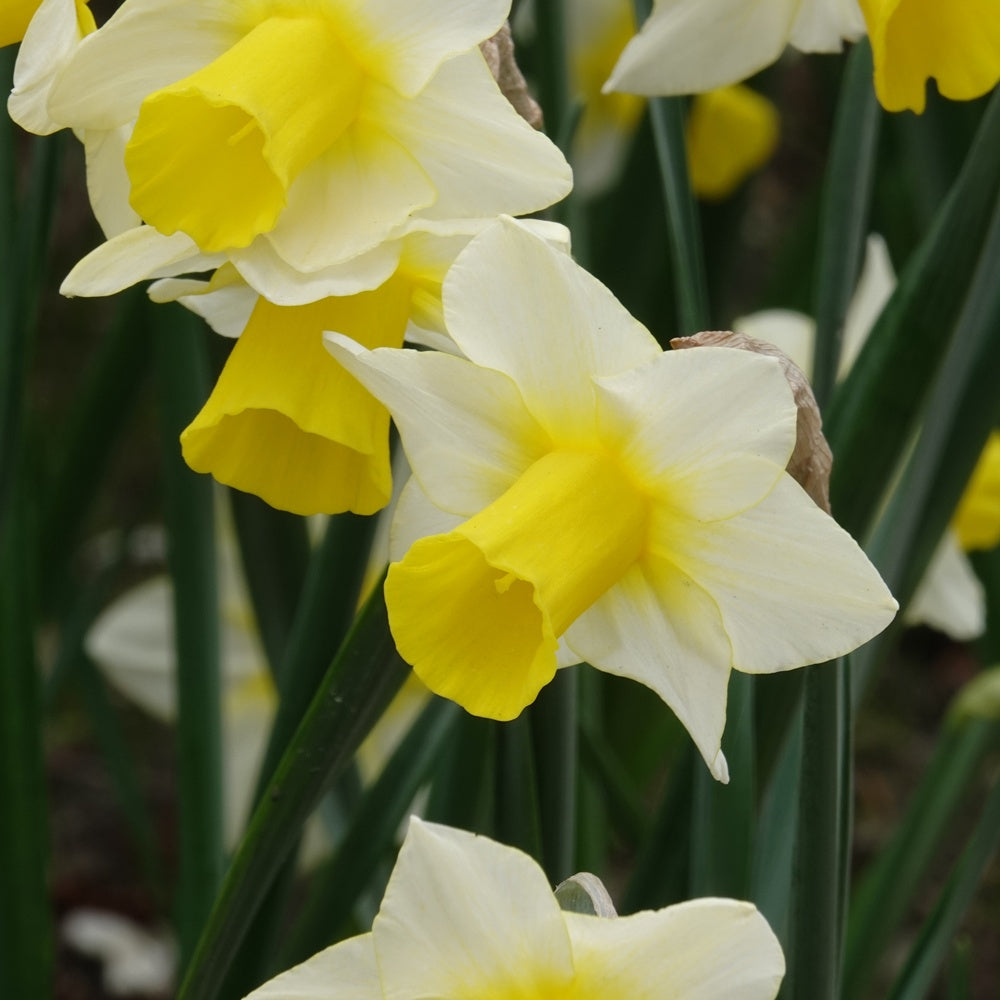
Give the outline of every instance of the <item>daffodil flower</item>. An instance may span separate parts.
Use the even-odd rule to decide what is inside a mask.
[[[436,228],[428,221],[396,242],[384,259],[395,263],[395,270],[374,290],[338,296],[339,274],[302,275],[278,265],[270,272],[277,302],[260,297],[229,263],[217,271],[209,282],[173,278],[153,284],[150,294],[158,301],[177,299],[206,318],[219,333],[239,337],[206,404],[180,438],[184,457],[193,470],[212,474],[218,481],[261,497],[272,506],[300,514],[354,512],[367,515],[387,506],[392,487],[389,458],[389,412],[323,348],[322,332],[328,328],[345,332],[367,347],[402,347],[404,339],[440,347],[447,346],[440,301],[442,278],[460,250],[490,220],[462,220]],[[530,222],[533,230],[568,250],[568,230],[556,223]],[[84,285],[88,278],[78,274],[67,280]]]
[[[1000,541],[1000,434],[997,438],[992,506],[988,498],[988,448],[976,470],[983,478],[972,477],[950,528],[945,532],[903,616],[907,623],[928,625],[958,641],[967,641],[982,635],[986,627],[986,603],[984,589],[963,550],[973,549],[963,512],[980,511],[985,518],[977,524],[991,524],[995,533],[993,545]],[[896,285],[895,275],[884,239],[874,233],[868,238],[863,269],[845,318],[836,379],[846,376]],[[734,329],[777,346],[807,374],[812,373],[816,330],[813,318],[791,310],[771,309],[735,319]]]
[[[1000,544],[1000,431],[994,431],[990,436],[955,512],[954,528],[963,547],[966,551],[991,549]]]
[[[126,189],[121,193],[152,231],[143,235],[154,254],[203,255],[197,270],[214,268],[236,251],[278,256],[288,268],[309,274],[367,254],[398,233],[417,211],[430,218],[481,217],[535,211],[566,195],[572,182],[568,165],[554,145],[520,118],[498,89],[477,46],[500,27],[508,10],[507,0],[405,2],[401,0],[127,0],[104,26],[84,39],[58,74],[48,98],[47,112],[56,123],[82,130],[126,128],[131,131],[123,156]],[[129,268],[127,247],[117,261]]]
[[[874,77],[876,93],[882,105],[889,111],[911,110],[920,113],[924,110],[927,80],[933,76],[940,94],[949,99],[969,100],[987,93],[1000,79],[1000,8],[994,0],[967,0],[961,3],[929,3],[924,0],[860,0],[872,45],[875,67]]]
[[[856,0],[751,0],[654,0],[653,10],[637,35],[628,43],[605,86],[606,90],[651,95],[699,93],[742,81],[777,60],[788,44],[803,52],[839,52],[845,40],[855,40],[864,34],[865,23]]]
[[[416,1000],[429,997],[471,1000],[482,998],[605,1000],[609,997],[667,997],[679,1000],[774,1000],[784,972],[784,960],[777,939],[753,904],[726,899],[701,899],[627,916],[611,918],[562,911],[540,867],[522,852],[468,832],[412,820],[371,931],[336,944],[254,990],[247,1000]]]
[[[508,218],[485,231],[461,254],[444,282],[444,313],[448,330],[466,358],[396,350],[367,350],[340,334],[328,334],[329,349],[392,411],[414,474],[402,495],[394,523],[396,549],[407,554],[390,568],[385,590],[391,628],[398,649],[429,688],[481,716],[513,719],[552,678],[558,665],[585,660],[601,669],[637,679],[657,692],[684,722],[715,776],[726,781],[728,770],[720,750],[730,669],[766,673],[822,661],[849,651],[885,627],[897,606],[862,551],[784,472],[795,441],[796,406],[777,360],[713,347],[665,353],[603,286],[572,261]]]

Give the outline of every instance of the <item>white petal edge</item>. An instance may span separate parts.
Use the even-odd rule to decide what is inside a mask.
[[[632,1000],[655,1000],[664,996],[693,1000],[774,1000],[784,974],[785,964],[780,944],[764,918],[752,904],[729,899],[701,898],[652,912],[648,911],[611,920],[571,913],[565,915],[572,942],[580,981],[586,984],[587,995],[628,997]]]
[[[130,126],[123,126],[110,130],[87,130],[82,135],[85,151],[88,194],[93,211],[106,237],[110,238],[141,225],[141,219],[129,203],[130,183],[124,164],[124,150],[131,134]]]
[[[411,469],[429,498],[437,507],[454,514],[470,517],[501,495],[531,463],[546,450],[546,438],[525,408],[516,386],[502,373],[476,366],[461,358],[438,353],[386,349],[368,351],[346,336],[328,332],[323,338],[330,353],[390,410],[398,427]]]
[[[191,279],[161,279],[149,287],[150,298],[157,303],[176,301],[205,320],[216,333],[229,338],[236,338],[243,332],[258,301],[258,294],[247,285],[237,283],[210,290],[208,282]]]
[[[811,378],[814,362],[816,325],[814,320],[805,314],[792,310],[776,308],[756,312],[733,319],[732,330],[750,337],[769,343],[778,348],[804,373]]]
[[[942,538],[904,615],[905,622],[912,625],[925,624],[947,635],[955,641],[970,641],[984,634],[986,627],[986,600],[984,588],[953,532],[949,529]]]
[[[651,559],[635,565],[568,629],[564,639],[573,651],[596,668],[643,683],[661,697],[687,729],[716,780],[728,782],[728,767],[720,746],[726,719],[726,708],[732,651],[716,604],[702,588],[669,565]]]
[[[65,296],[101,296],[114,294],[143,280],[214,269],[226,261],[222,254],[202,255],[196,245],[186,234],[178,233],[168,237],[149,226],[140,226],[119,234],[98,247],[78,262],[63,281],[60,291]]]
[[[563,917],[544,873],[531,858],[519,851],[460,830],[423,822],[413,817],[372,930],[385,1000],[410,1000],[414,997],[437,997],[491,995],[534,996],[542,984],[550,986],[568,985],[574,975],[570,946]]]
[[[697,0],[657,0],[651,14],[638,33],[625,47],[603,90],[650,95],[670,95],[700,93],[744,80],[777,59],[788,42],[800,0]]]
[[[268,981],[247,996],[245,1000],[384,1000],[373,945],[373,937],[370,933],[354,937],[323,950],[302,963]]]
[[[596,379],[602,428],[617,440],[621,460],[654,499],[705,522],[731,516],[760,500],[783,474],[796,440],[797,407],[778,359],[739,350],[706,346],[697,349],[661,353],[646,364],[613,377]]]
[[[844,41],[855,41],[866,33],[866,24],[857,0],[801,0],[798,13],[790,35],[790,43],[802,52],[841,52]]]
[[[846,376],[865,343],[875,322],[894,291],[896,284],[896,278],[885,240],[878,234],[870,234],[866,242],[866,251],[863,269],[845,317],[841,355],[838,367],[838,379]]]
[[[733,651],[733,668],[750,673],[768,673],[825,661],[852,651],[882,631],[894,617],[898,606],[860,546],[830,517],[821,511],[787,473],[778,480],[773,491],[759,504],[727,520],[704,524],[677,516],[652,524],[652,549],[694,579],[718,604]]]
[[[663,353],[647,329],[632,317],[607,288],[566,255],[552,247],[514,220],[505,217],[476,237],[460,255],[446,277],[443,292],[445,321],[449,332],[465,355],[477,364],[504,372],[514,380],[529,410],[558,444],[574,436],[591,440],[596,430],[597,406],[593,376],[615,375]]]

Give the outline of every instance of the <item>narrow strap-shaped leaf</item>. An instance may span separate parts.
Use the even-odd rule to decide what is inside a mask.
[[[360,803],[334,855],[309,877],[310,889],[288,946],[284,948],[278,968],[287,968],[304,960],[335,940],[335,934],[348,919],[359,895],[368,884],[379,862],[391,849],[408,809],[438,757],[461,712],[456,704],[433,697],[414,723]]]
[[[844,969],[844,997],[859,997],[864,995],[872,974],[935,857],[942,838],[965,798],[986,752],[997,743],[997,725],[981,720],[965,720],[945,727],[938,741],[934,753],[910,802],[890,841],[879,854],[854,893],[848,922]]]
[[[828,168],[825,176],[819,242],[815,301],[816,339],[812,379],[813,389],[821,408],[833,388],[839,357],[843,324],[861,266],[868,226],[869,209],[875,169],[880,117],[880,110],[872,85],[872,54],[867,38],[854,45],[847,61],[839,98]]]
[[[214,1000],[236,952],[275,875],[298,840],[303,824],[326,788],[349,763],[358,746],[396,694],[410,670],[398,656],[391,636],[380,583],[360,614],[329,669],[253,815],[228,872],[179,993],[179,1000]]]
[[[498,747],[495,798],[495,826],[497,839],[532,856],[539,864],[543,864],[540,812],[537,775],[530,728],[526,714],[508,723],[496,723]]]
[[[211,480],[189,470],[182,460],[178,438],[208,396],[208,372],[204,329],[199,321],[180,307],[167,304],[153,311],[159,413],[163,453],[165,514],[168,537],[168,564],[173,583],[175,646],[177,658],[178,747],[180,816],[180,865],[177,908],[182,962],[190,957],[221,880],[224,862],[222,807],[221,724],[218,585],[215,556],[215,526]]]
[[[310,553],[305,518],[272,508],[255,496],[231,488],[228,493],[239,546],[244,574],[250,594],[258,630],[266,655],[280,687],[282,682],[278,674],[282,666],[309,563]]]
[[[995,781],[973,834],[929,917],[923,925],[902,971],[886,1000],[921,1000],[929,994],[941,966],[953,944],[963,917],[990,863],[1000,848],[1000,781]]]
[[[425,813],[428,820],[487,835],[494,833],[496,771],[497,767],[497,728],[492,721],[462,713],[449,737],[445,751],[437,762]]]
[[[541,832],[544,867],[551,881],[558,882],[576,871],[575,858],[578,755],[578,732],[577,689],[581,667],[558,671],[552,682],[543,689],[529,711],[536,761]]]
[[[897,289],[881,315],[846,380],[838,387],[825,416],[825,429],[835,456],[831,486],[831,506],[839,522],[856,537],[865,535],[900,454],[909,437],[948,344],[948,336],[969,287],[1000,186],[1000,95],[999,91],[991,98],[964,166],[930,232],[901,273]]]

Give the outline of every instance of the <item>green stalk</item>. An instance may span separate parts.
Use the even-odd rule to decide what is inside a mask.
[[[840,352],[842,328],[862,264],[876,163],[880,117],[880,108],[872,87],[872,59],[870,45],[866,39],[856,44],[848,57],[835,120],[831,154],[824,186],[818,255],[815,308],[816,334],[812,384],[817,400],[822,408],[833,389]]]
[[[497,758],[495,822],[497,839],[530,855],[541,864],[543,860],[543,853],[537,773],[531,740],[531,732],[527,717],[523,715],[510,722],[497,724],[498,753]]]
[[[327,786],[341,774],[362,741],[398,691],[410,670],[398,656],[391,636],[380,583],[362,611],[325,676],[309,708],[258,805],[230,867],[179,992],[179,1000],[214,1000],[236,953],[275,876],[297,842],[304,823],[317,804]]]
[[[219,622],[212,481],[189,470],[181,458],[178,437],[208,396],[208,372],[204,329],[196,319],[180,307],[160,306],[153,313],[159,415],[163,450],[165,517],[168,534],[168,564],[173,582],[175,643],[177,662],[179,799],[180,803],[180,849],[177,912],[182,966],[190,957],[219,885],[224,864],[222,790]]]

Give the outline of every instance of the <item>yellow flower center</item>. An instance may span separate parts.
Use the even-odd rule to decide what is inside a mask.
[[[647,539],[648,502],[613,459],[598,453],[556,450],[533,463],[500,498],[452,532],[423,539],[413,545],[402,562],[391,566],[385,589],[391,628],[400,652],[430,689],[455,701],[474,714],[499,719],[514,719],[555,674],[557,640],[576,618],[608,590],[643,553]]]
[[[356,119],[365,75],[324,17],[305,17],[268,17],[216,60],[190,76],[151,94],[142,104],[132,139],[126,148],[125,163],[131,183],[131,204],[145,221],[167,235],[181,230],[191,236],[203,251],[212,252],[248,245],[257,235],[271,230],[285,205],[287,190],[298,174],[336,141]]]

